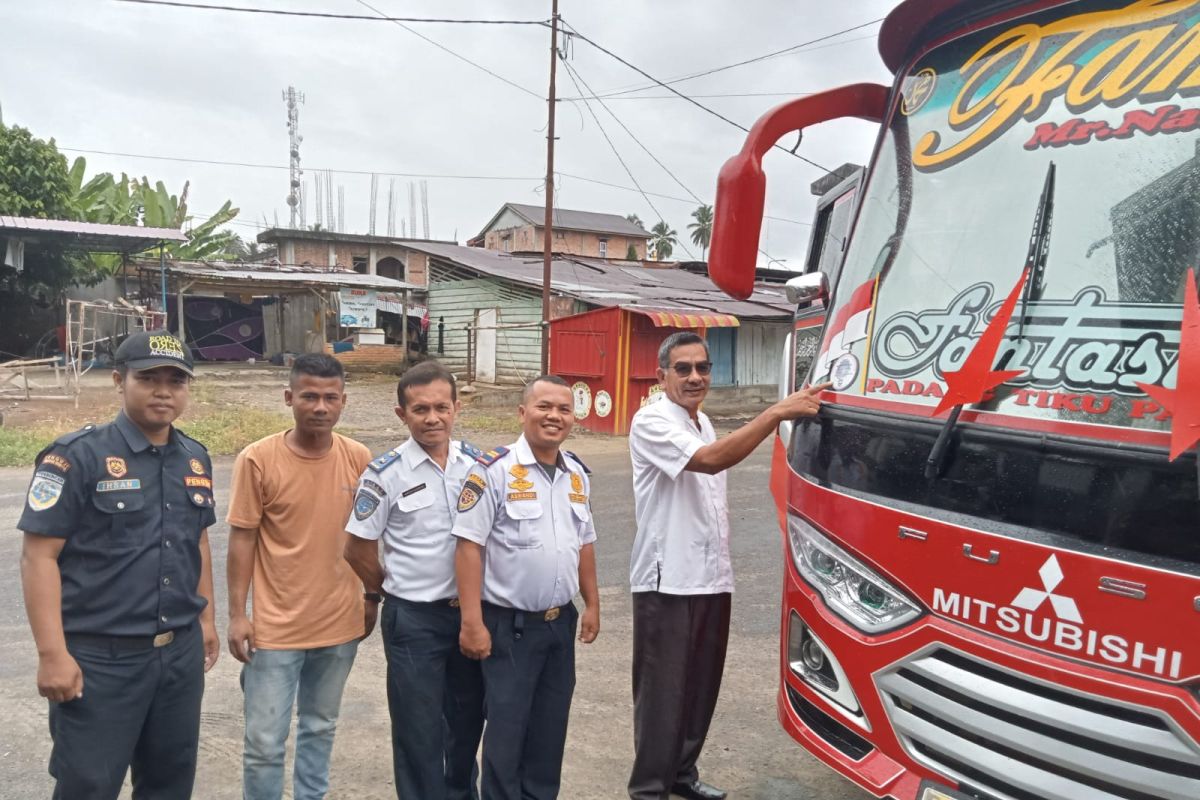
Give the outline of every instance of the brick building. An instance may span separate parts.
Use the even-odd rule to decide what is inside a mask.
[[[428,286],[428,258],[425,254],[405,248],[398,237],[275,228],[258,233],[257,241],[276,247],[276,257],[280,264],[315,267],[334,267],[353,270],[361,274],[377,275],[421,286]],[[411,241],[453,244],[437,240],[407,240]]]
[[[650,233],[619,215],[561,209],[555,209],[553,223],[553,253],[603,259],[624,260],[628,258],[629,248],[633,246],[638,261],[644,261]],[[542,252],[544,239],[544,209],[536,206],[506,202],[479,234],[467,243],[472,246],[507,252]]]

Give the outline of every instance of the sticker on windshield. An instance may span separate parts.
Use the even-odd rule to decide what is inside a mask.
[[[853,354],[847,353],[839,358],[833,363],[830,373],[830,380],[835,391],[844,391],[853,385],[859,374],[859,361]]]
[[[942,77],[953,75],[956,83],[948,88],[949,103],[929,103],[938,87],[926,66],[907,80],[900,111],[906,115],[944,109],[945,121],[915,138],[911,163],[921,172],[937,172],[959,163],[995,143],[1018,124],[1039,121],[1049,113],[1062,115],[1038,125],[1024,144],[1026,151],[1200,130],[1200,109],[1166,102],[1194,95],[1199,82],[1193,49],[1200,20],[1200,2],[1137,0],[1115,9],[1091,8],[1073,16],[1059,17],[1051,11],[1044,25],[1026,20],[989,38],[980,48],[964,51],[940,70]],[[1140,108],[1114,111],[1136,103]]]

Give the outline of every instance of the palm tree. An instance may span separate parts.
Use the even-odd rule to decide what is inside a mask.
[[[655,259],[660,261],[669,258],[673,251],[673,247],[678,243],[677,232],[664,221],[660,220],[650,231],[652,235],[651,242],[655,255]]]
[[[626,220],[635,225],[645,231],[645,227],[639,216],[636,214],[632,213],[625,216]]]
[[[711,240],[713,221],[713,205],[700,205],[691,215],[696,220],[687,227],[692,231],[691,240],[702,248],[702,260],[705,260],[706,252]]]

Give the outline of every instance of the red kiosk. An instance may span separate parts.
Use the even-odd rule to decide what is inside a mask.
[[[703,336],[708,328],[737,327],[739,322],[736,316],[695,309],[625,305],[599,309],[553,320],[550,324],[551,342],[550,371],[571,382],[577,421],[595,433],[627,434],[633,414],[657,391],[657,350],[664,338],[678,331],[689,330]]]

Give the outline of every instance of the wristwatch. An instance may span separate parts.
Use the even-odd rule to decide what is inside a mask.
[[[378,603],[382,601],[382,595],[377,592],[364,592],[363,595],[364,599],[369,600],[373,602]]]

